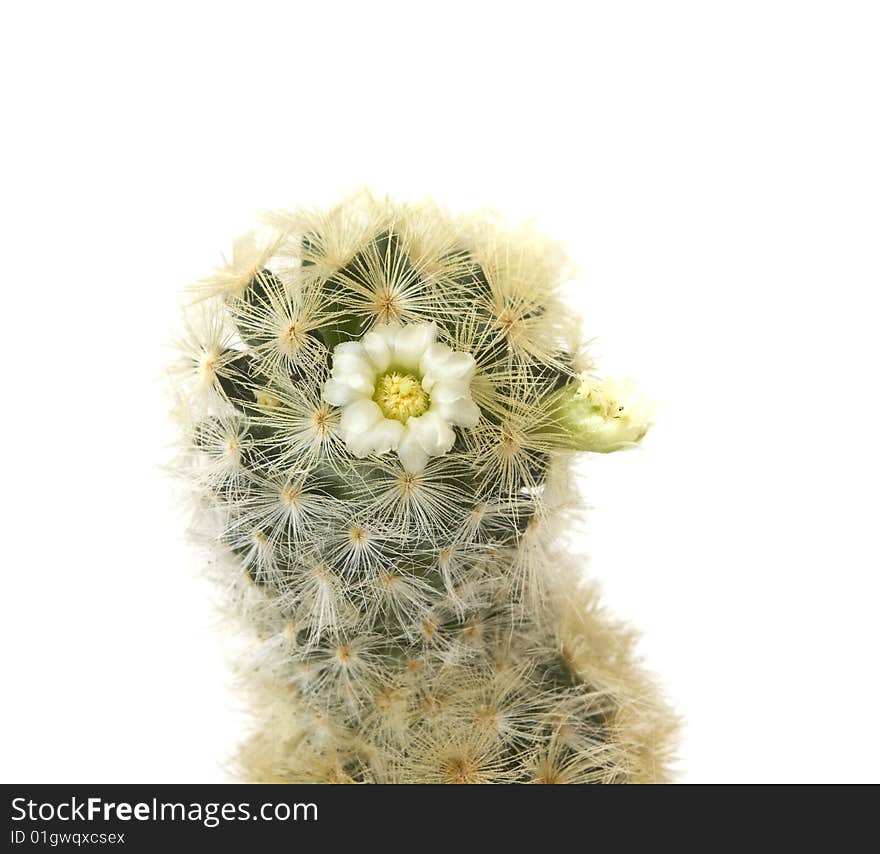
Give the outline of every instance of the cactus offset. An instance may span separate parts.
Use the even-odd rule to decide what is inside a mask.
[[[327,213],[284,213],[269,218],[270,238],[240,240],[231,263],[197,285],[187,316],[180,398],[187,425],[189,467],[236,616],[255,635],[240,673],[252,697],[255,729],[239,753],[242,776],[257,781],[450,782],[639,782],[665,779],[675,723],[633,657],[631,634],[605,618],[560,539],[581,508],[568,473],[576,451],[608,451],[640,441],[649,423],[627,389],[595,381],[570,314],[556,299],[565,270],[561,254],[530,232],[510,233],[492,221],[454,219],[429,206],[406,207],[359,195]]]

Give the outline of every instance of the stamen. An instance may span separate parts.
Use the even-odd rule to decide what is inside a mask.
[[[410,417],[423,415],[427,410],[429,405],[429,397],[423,388],[419,379],[411,374],[404,374],[397,372],[389,372],[380,378],[377,383],[374,400],[387,418],[394,419],[405,423]]]

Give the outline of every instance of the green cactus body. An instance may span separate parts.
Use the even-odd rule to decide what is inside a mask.
[[[605,619],[559,538],[581,507],[568,477],[575,450],[611,450],[643,435],[628,424],[619,442],[612,436],[623,408],[584,387],[587,368],[576,325],[555,294],[564,272],[559,252],[530,233],[511,234],[492,222],[453,219],[431,207],[404,207],[359,196],[326,213],[273,215],[269,240],[241,240],[231,263],[198,285],[188,316],[182,399],[190,448],[188,475],[196,485],[235,617],[255,635],[239,671],[253,701],[255,728],[239,753],[242,776],[256,781],[445,782],[639,782],[665,779],[674,722],[634,660],[630,633]],[[603,440],[590,448],[593,423]]]

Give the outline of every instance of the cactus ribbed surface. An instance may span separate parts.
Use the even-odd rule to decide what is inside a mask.
[[[252,634],[238,672],[251,698],[255,726],[238,755],[241,776],[253,781],[436,782],[640,782],[665,780],[675,723],[633,655],[631,632],[606,618],[562,539],[582,509],[570,477],[571,459],[580,451],[610,451],[637,442],[648,427],[640,410],[593,376],[570,311],[556,293],[567,272],[563,253],[529,231],[510,231],[491,217],[456,219],[429,205],[404,206],[360,194],[329,211],[270,215],[264,235],[240,239],[231,262],[195,286],[186,314],[178,409],[186,424],[188,475],[199,497],[199,527],[214,541],[215,567],[236,620]]]

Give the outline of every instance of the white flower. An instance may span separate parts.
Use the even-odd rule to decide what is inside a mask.
[[[471,398],[470,387],[476,368],[474,357],[467,353],[454,351],[447,345],[436,341],[437,329],[433,323],[403,325],[378,325],[357,341],[345,342],[334,347],[331,377],[324,386],[324,398],[328,403],[342,408],[339,431],[350,452],[359,457],[396,451],[406,470],[417,474],[422,470],[430,457],[443,455],[452,449],[456,437],[452,426],[475,427],[481,412]]]
[[[574,446],[580,450],[605,453],[633,446],[640,442],[651,426],[652,406],[638,393],[632,381],[598,380],[585,373],[579,376],[580,383],[575,389],[572,385],[562,391],[556,408],[561,426],[566,430]]]

